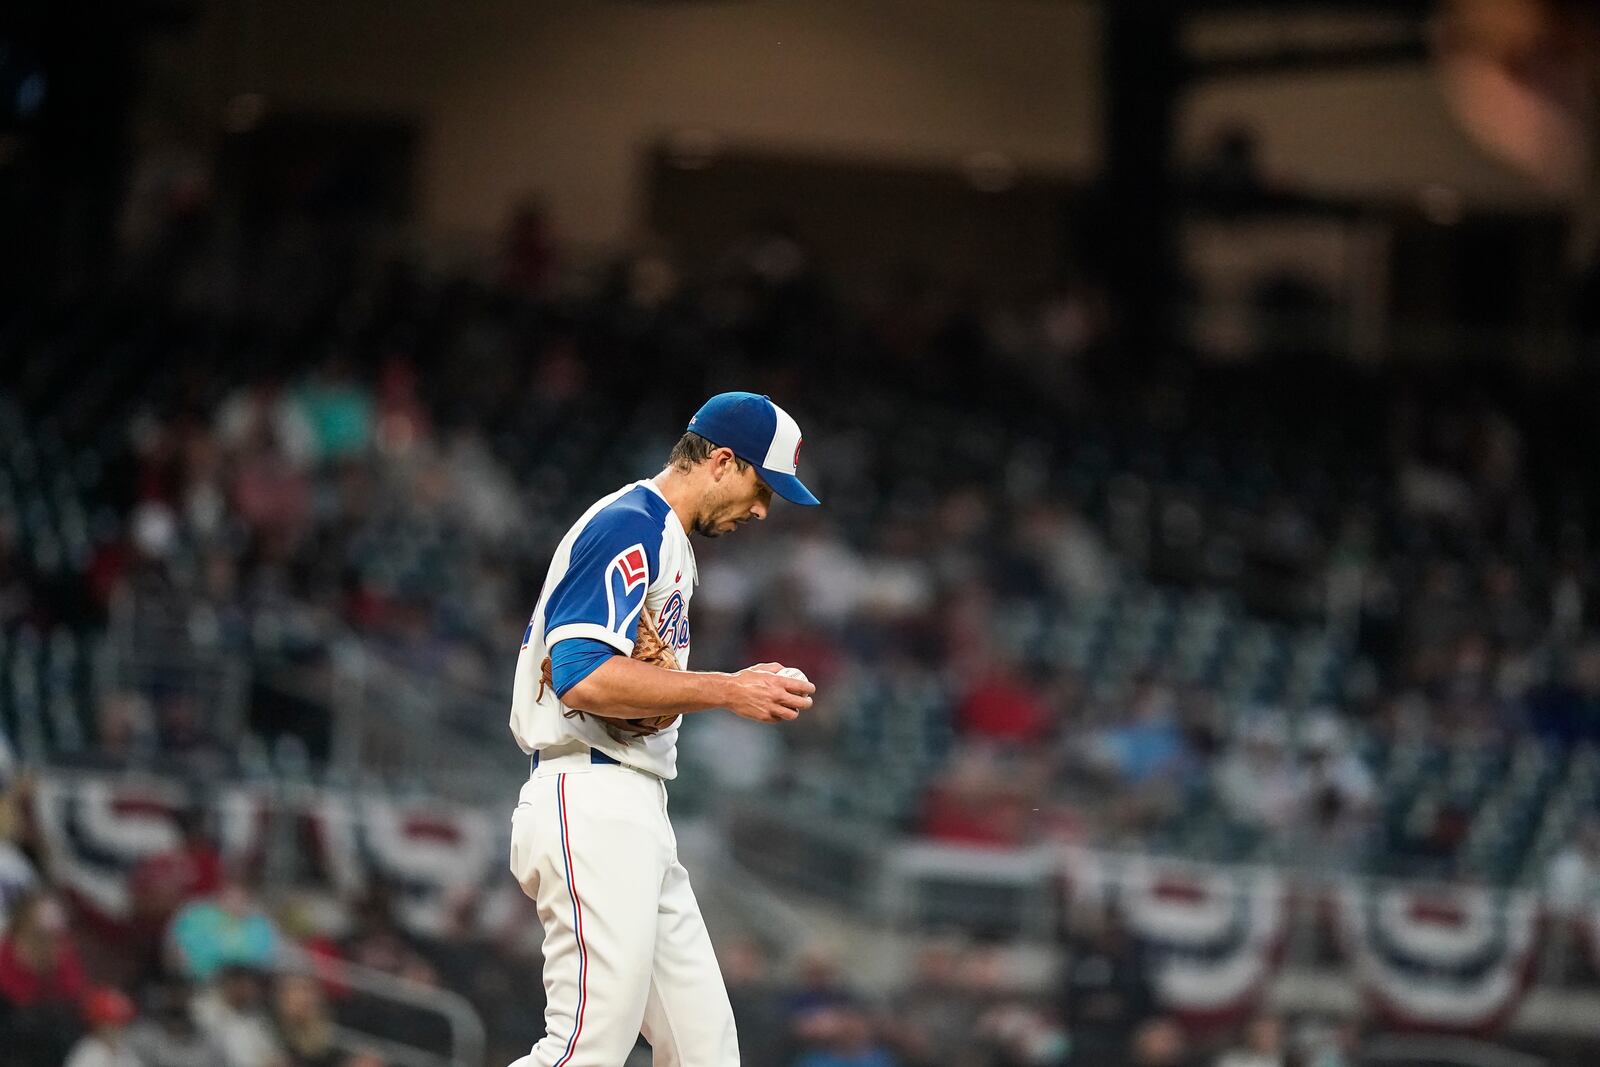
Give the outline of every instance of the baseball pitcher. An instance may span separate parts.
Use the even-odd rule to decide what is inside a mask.
[[[618,489],[591,505],[558,544],[518,656],[510,725],[532,768],[513,815],[510,869],[536,906],[543,926],[547,1034],[512,1067],[621,1067],[641,1031],[652,1046],[657,1066],[722,1067],[739,1063],[734,1021],[723,981],[668,818],[666,783],[676,776],[676,739],[682,715],[719,708],[764,724],[791,720],[811,705],[814,688],[799,671],[769,662],[731,673],[689,671],[689,604],[697,579],[691,533],[715,538],[768,513],[774,493],[801,506],[820,503],[796,476],[802,435],[795,421],[768,398],[749,392],[715,395],[695,414],[659,475]]]

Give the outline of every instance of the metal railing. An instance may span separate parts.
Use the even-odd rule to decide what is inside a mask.
[[[509,697],[478,690],[404,660],[334,621],[316,621],[316,663],[309,665],[210,640],[205,626],[195,627],[187,600],[153,585],[125,590],[113,604],[104,658],[106,686],[140,691],[158,686],[188,692],[206,709],[207,725],[217,737],[241,737],[247,731],[251,695],[270,691],[325,709],[328,744],[325,763],[290,745],[281,749],[288,774],[324,774],[332,781],[434,794],[472,803],[509,803],[525,770],[506,729]]]
[[[508,731],[509,696],[498,697],[404,662],[346,631],[333,645],[333,687],[329,697],[333,718],[333,747],[329,770],[341,780],[352,783],[378,781],[407,791],[424,792],[463,802],[503,806],[514,803],[515,791],[528,771]]]
[[[404,1043],[344,1026],[335,1027],[335,1042],[348,1052],[370,1049],[380,1054],[386,1062],[403,1067],[485,1067],[486,1033],[482,1020],[467,998],[453,992],[426,985],[349,962],[322,960],[297,951],[284,954],[275,967],[279,973],[304,975],[320,979],[331,979],[351,990],[398,1006],[443,1017],[450,1033],[450,1052],[444,1056]]]

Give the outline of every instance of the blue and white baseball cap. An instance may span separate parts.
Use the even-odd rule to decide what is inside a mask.
[[[757,467],[763,480],[780,496],[792,503],[811,506],[821,502],[796,476],[802,436],[796,421],[766,396],[747,392],[727,392],[711,397],[689,421],[687,429],[721,447],[728,447],[741,459]]]

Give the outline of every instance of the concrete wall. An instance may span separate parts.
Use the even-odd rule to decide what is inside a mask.
[[[260,91],[283,108],[375,109],[417,116],[424,134],[418,181],[423,224],[441,234],[487,233],[501,221],[509,203],[528,190],[544,195],[560,233],[582,244],[625,239],[639,221],[644,148],[672,130],[699,126],[736,143],[814,154],[941,164],[984,149],[1009,153],[1025,170],[1089,172],[1098,156],[1097,6],[1085,0],[731,0],[649,5],[618,0],[215,0],[192,39],[162,52],[167,81],[187,85],[213,109],[235,92]],[[1261,127],[1270,166],[1321,188],[1404,192],[1432,182],[1450,183],[1473,200],[1526,200],[1523,185],[1472,149],[1452,127],[1424,71],[1258,80],[1207,89],[1192,101],[1191,142],[1220,119],[1242,117]]]

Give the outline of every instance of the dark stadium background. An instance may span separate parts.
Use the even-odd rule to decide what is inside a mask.
[[[720,389],[767,391],[806,427],[805,475],[827,504],[701,547],[695,665],[718,670],[778,659],[819,683],[816,707],[781,730],[708,714],[686,725],[672,809],[754,1067],[1578,1065],[1600,1062],[1600,633],[1597,629],[1600,13],[1586,0],[1244,2],[1240,0],[343,0],[12,0],[0,16],[0,1064],[91,1067],[114,1045],[146,1067],[484,1067],[515,1059],[542,1033],[538,920],[504,869],[509,810],[525,766],[505,727],[515,649],[559,534],[595,496],[656,469],[691,410]]]

